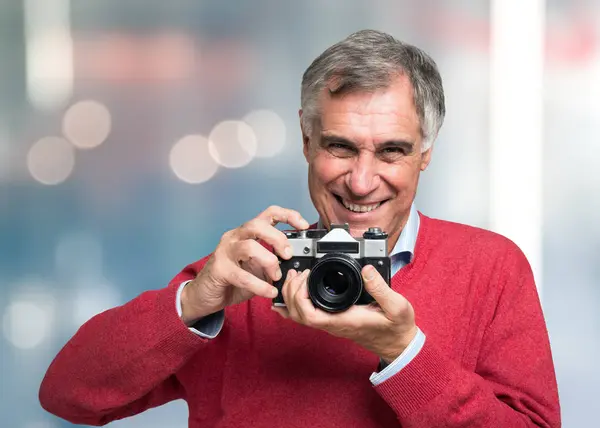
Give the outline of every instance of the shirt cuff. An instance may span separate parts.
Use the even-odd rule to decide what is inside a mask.
[[[379,372],[374,373],[370,376],[370,380],[375,387],[402,370],[407,365],[416,357],[423,347],[426,337],[422,331],[417,327],[417,333],[413,339],[402,353],[402,354]]]
[[[211,339],[215,338],[218,335],[222,328],[224,323],[224,310],[219,311],[209,315],[200,319],[192,326],[187,328],[192,332],[204,338]],[[181,318],[182,314],[181,295],[184,288],[191,280],[182,283],[179,287],[176,296],[176,309],[179,317]]]

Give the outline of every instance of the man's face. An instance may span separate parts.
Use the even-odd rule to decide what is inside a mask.
[[[316,128],[312,135],[303,134],[305,156],[309,165],[309,188],[312,201],[327,229],[333,223],[348,223],[352,235],[358,237],[370,227],[381,227],[389,236],[390,251],[395,244],[407,220],[416,192],[420,172],[426,168],[430,160],[431,150],[421,153],[422,141],[419,119],[413,101],[413,92],[409,79],[403,75],[396,78],[388,88],[373,93],[357,92],[331,97],[326,88],[321,97],[321,126]]]

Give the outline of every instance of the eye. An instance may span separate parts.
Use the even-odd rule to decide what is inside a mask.
[[[378,157],[384,161],[389,162],[394,162],[402,158],[407,155],[406,149],[402,147],[386,147],[379,151]]]
[[[334,142],[327,145],[327,150],[335,156],[340,157],[349,157],[355,154],[356,150],[352,147],[346,144]]]
[[[404,148],[398,147],[387,147],[389,148],[385,148],[382,152],[388,154],[400,154],[405,155],[406,153]]]
[[[338,149],[344,149],[348,150],[352,149],[347,145],[342,143],[332,143],[328,146],[331,148]]]

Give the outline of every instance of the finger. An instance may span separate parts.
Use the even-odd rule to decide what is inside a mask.
[[[247,290],[256,295],[267,298],[274,298],[277,296],[278,292],[277,288],[266,282],[260,279],[236,265],[232,264],[226,279],[230,285]]]
[[[267,219],[256,218],[244,224],[237,229],[237,236],[238,240],[255,240],[259,239],[272,246],[275,253],[286,260],[292,257],[292,249],[285,234],[268,223]]]
[[[382,311],[375,310],[368,305],[354,305],[345,311],[337,313],[330,317],[329,322],[329,327],[332,329],[340,329],[353,330],[361,327],[368,328],[390,322],[388,318],[384,315]]]
[[[291,282],[289,288],[289,294],[292,301],[296,302],[301,295],[304,295],[301,290],[304,288],[307,299],[308,295],[307,287],[302,287],[306,285],[310,270],[306,269],[298,275]]]
[[[291,270],[288,270],[281,290],[282,296],[286,305],[289,298],[288,295],[289,290],[289,286],[288,286],[290,282],[294,277],[298,275],[298,273],[293,269],[289,269]]]
[[[308,229],[309,223],[297,211],[276,206],[271,206],[257,217],[266,220],[272,227],[279,223],[283,223],[288,224],[297,229],[300,230]]]
[[[372,296],[386,315],[392,316],[396,316],[401,309],[406,305],[406,299],[398,293],[394,292],[375,268],[371,265],[366,265],[362,270],[362,274],[366,291]]]
[[[310,269],[305,269],[302,273],[302,278],[299,278],[299,284],[293,288],[295,288],[293,298],[295,301],[304,300],[310,300],[307,283],[308,283],[308,278],[310,274]]]
[[[285,280],[281,290],[282,296],[285,303],[288,311],[291,315],[294,310],[293,305],[292,299],[290,293],[290,283],[300,274],[296,271],[291,268],[288,272]]]
[[[242,269],[250,273],[260,279],[270,283],[271,285],[273,282],[269,274],[256,262],[251,259],[250,261],[241,263],[240,266]]]
[[[235,243],[234,252],[235,261],[239,264],[246,263],[251,263],[254,265],[259,265],[266,274],[274,281],[281,279],[282,273],[280,267],[279,261],[276,255],[269,251],[259,243],[253,240],[245,240],[240,242]]]
[[[307,281],[310,271],[305,269],[301,278],[299,279],[300,283],[296,288],[293,300],[294,307],[302,323],[315,327],[322,328],[327,326],[329,322],[329,318],[332,316],[321,310],[315,307],[310,298],[308,291],[308,285]]]
[[[277,313],[281,316],[286,319],[288,319],[291,317],[287,308],[281,307],[272,306],[271,309],[272,310]]]
[[[299,291],[306,282],[310,271],[307,269],[304,271],[299,273],[289,281],[286,292],[286,297],[288,300],[287,306],[291,318],[300,323],[304,323],[305,319],[300,312],[297,298]]]

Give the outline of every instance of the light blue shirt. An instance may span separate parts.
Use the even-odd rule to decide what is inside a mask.
[[[418,213],[414,204],[411,207],[407,222],[401,233],[399,238],[390,254],[391,260],[391,274],[394,275],[401,269],[412,261],[413,257],[420,224],[420,219]],[[400,371],[411,361],[415,358],[422,348],[425,342],[426,338],[423,332],[419,328],[416,335],[401,355],[388,365],[386,366],[382,359],[380,362],[382,370],[371,375],[370,380],[373,385],[378,385]],[[189,327],[189,330],[202,337],[210,339],[215,338],[219,333],[224,323],[224,311],[220,311],[204,318],[198,321],[193,327]],[[182,313],[181,302],[181,294],[184,287],[191,281],[185,281],[179,287],[176,298],[176,309],[180,318]],[[319,226],[321,222],[319,219]]]

